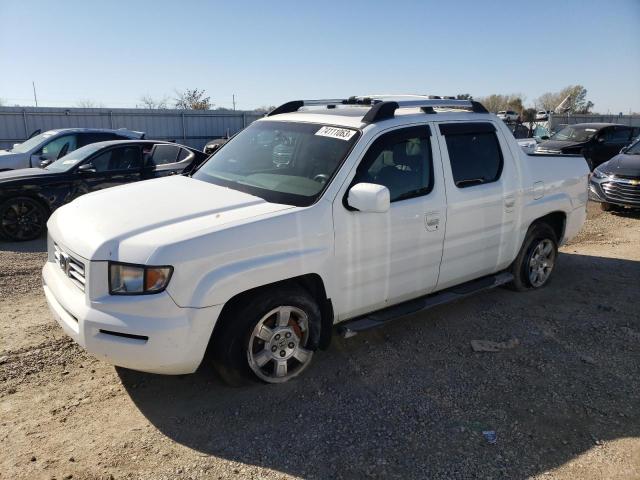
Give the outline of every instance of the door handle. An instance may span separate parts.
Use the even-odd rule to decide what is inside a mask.
[[[437,231],[439,228],[440,220],[440,216],[439,212],[431,212],[426,214],[425,215],[425,226],[427,231]]]

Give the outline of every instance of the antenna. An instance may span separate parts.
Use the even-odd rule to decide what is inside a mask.
[[[34,97],[35,105],[37,108],[38,106],[36,91],[35,82],[33,81],[32,81]]]

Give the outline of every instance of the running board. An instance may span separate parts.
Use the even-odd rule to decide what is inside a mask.
[[[338,327],[338,333],[345,338],[352,337],[359,332],[383,326],[393,320],[424,310],[461,299],[481,291],[497,287],[512,281],[514,277],[511,273],[503,272],[497,274],[484,277],[458,285],[442,291],[398,304],[342,323]]]

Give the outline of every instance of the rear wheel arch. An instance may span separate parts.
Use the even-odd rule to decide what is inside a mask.
[[[555,211],[538,218],[532,221],[527,230],[527,232],[531,230],[535,225],[542,224],[548,225],[555,233],[557,243],[559,244],[563,238],[566,226],[566,222],[567,218],[566,213],[562,211]]]

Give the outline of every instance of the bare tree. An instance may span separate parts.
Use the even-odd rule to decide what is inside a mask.
[[[275,109],[277,107],[272,105],[271,106],[267,105],[263,105],[253,110],[256,114],[265,114]]]
[[[102,108],[105,106],[104,105],[96,103],[95,101],[88,99],[83,99],[76,102],[76,107],[81,108]]]
[[[571,113],[589,113],[594,106],[593,102],[587,100],[587,89],[581,85],[572,85],[564,88],[558,92],[547,92],[537,98],[536,103],[545,110],[554,110],[562,103],[564,99],[568,97],[569,101],[562,107]]]
[[[492,94],[478,99],[485,107],[489,111],[494,113],[503,110],[513,110],[520,114],[521,114],[524,109],[524,95],[517,93],[511,94]]]
[[[156,100],[148,94],[141,96],[139,100],[143,108],[150,109],[167,109],[168,97],[164,96],[160,99]]]
[[[181,91],[176,90],[176,96],[174,99],[176,108],[180,109],[209,110],[215,105],[210,102],[210,97],[205,96],[205,90],[200,90],[196,89]]]

